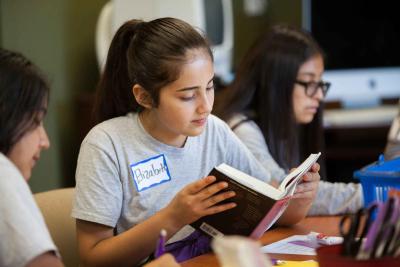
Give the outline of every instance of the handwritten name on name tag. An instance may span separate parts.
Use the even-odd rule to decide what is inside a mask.
[[[150,158],[130,165],[134,181],[138,191],[141,191],[165,182],[171,180],[170,174],[168,168],[165,158],[163,154]]]

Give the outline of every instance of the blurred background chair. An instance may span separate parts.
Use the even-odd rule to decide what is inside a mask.
[[[74,192],[74,188],[68,188],[58,189],[34,194],[34,197],[42,213],[53,240],[58,248],[65,266],[68,267],[77,267],[79,261],[77,249],[77,245],[75,223],[75,219],[71,217],[72,201]]]
[[[96,24],[95,37],[95,48],[97,60],[100,72],[100,74],[103,70],[107,56],[108,50],[112,40],[114,33],[113,25],[114,7],[113,2],[109,1],[102,8],[100,13]]]

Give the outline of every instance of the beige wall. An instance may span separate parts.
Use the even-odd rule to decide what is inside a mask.
[[[98,78],[97,68],[94,51],[94,30],[96,19],[101,7],[107,0],[37,0],[33,1],[19,0],[0,0],[0,38],[2,47],[22,52],[39,66],[49,78],[52,87],[49,110],[45,122],[51,142],[51,148],[42,154],[41,159],[35,169],[30,183],[34,192],[42,191],[50,189],[73,184],[74,167],[78,148],[76,141],[76,128],[74,122],[75,97],[80,91],[93,90],[95,83]]]
[[[254,41],[263,33],[264,33],[268,26],[277,23],[286,23],[294,25],[301,26],[301,0],[267,0],[267,7],[264,14],[257,16],[249,16],[245,14],[243,7],[243,0],[233,0],[234,13],[235,17],[234,66],[236,66]]]

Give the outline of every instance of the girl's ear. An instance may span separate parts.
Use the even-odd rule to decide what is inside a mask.
[[[138,104],[147,109],[151,109],[154,105],[153,104],[153,100],[150,94],[141,86],[137,84],[136,84],[132,87],[132,91],[135,98]]]

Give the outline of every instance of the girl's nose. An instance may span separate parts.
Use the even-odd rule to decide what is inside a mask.
[[[213,99],[211,98],[207,95],[203,95],[201,98],[200,103],[198,109],[199,113],[211,113],[213,103]]]
[[[44,127],[42,126],[41,125],[40,141],[40,145],[42,149],[48,149],[50,146],[50,142],[46,131]]]
[[[314,96],[312,96],[318,100],[318,101],[322,101],[324,98],[324,94],[322,88],[318,88],[318,89]]]

